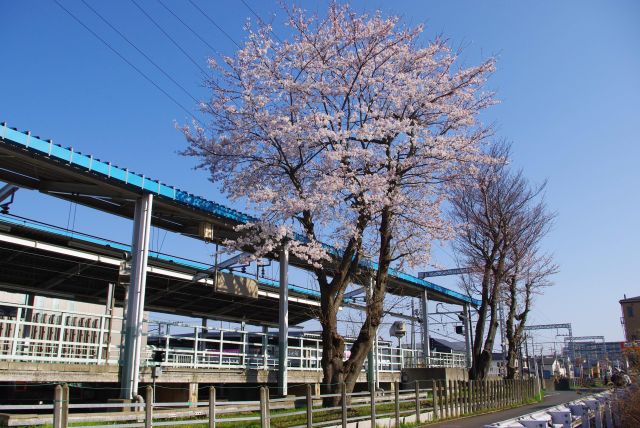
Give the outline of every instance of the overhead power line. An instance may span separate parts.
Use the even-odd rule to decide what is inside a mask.
[[[84,5],[88,8],[106,24],[147,60],[158,69],[161,73],[177,86],[188,96],[196,103],[200,102],[191,94],[191,93],[178,82],[160,66],[145,53],[132,42],[120,31],[113,25],[102,15],[89,4],[85,0],[81,0]]]
[[[239,44],[218,24],[202,9],[196,4],[191,0],[188,0],[191,5],[195,8],[207,19],[221,32],[233,43],[240,49],[241,48]]]
[[[157,0],[159,4],[172,15],[181,23],[193,34],[204,44],[209,47],[212,51],[216,52],[216,49],[188,24],[184,21],[172,10],[161,0]]]
[[[200,66],[200,65],[180,44],[157,23],[140,5],[136,0],[131,0],[134,5],[146,16],[148,20],[152,22],[156,28],[164,34],[186,57],[207,77],[207,71]]]
[[[58,0],[54,0],[55,3],[85,29],[100,41],[123,61],[132,68],[151,84],[196,121],[200,124],[200,120],[189,110],[182,104],[166,91],[139,68],[125,57],[108,42],[89,27],[82,20],[61,4]]]

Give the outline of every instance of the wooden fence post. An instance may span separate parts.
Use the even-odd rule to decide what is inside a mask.
[[[461,382],[463,394],[463,414],[468,414],[469,412],[468,406],[469,406],[468,384],[468,381],[462,380]]]
[[[209,390],[209,428],[215,428],[216,426],[216,391],[215,387],[210,387]]]
[[[484,398],[483,400],[484,404],[484,408],[486,411],[489,407],[489,381],[485,379],[484,381],[483,379],[483,394]]]
[[[421,419],[420,414],[421,410],[420,409],[420,387],[419,382],[417,379],[415,382],[415,403],[416,417],[416,421],[419,425],[421,423]]]
[[[268,387],[260,387],[260,412],[261,428],[269,428],[270,424],[269,409],[268,403],[269,397]]]
[[[456,402],[457,398],[456,389],[456,383],[454,380],[450,380],[451,392],[451,416],[456,418],[457,414],[457,409]]]
[[[348,420],[347,415],[347,403],[346,384],[343,382],[341,382],[341,404],[342,424],[343,428],[347,427]]]
[[[451,389],[451,408],[450,406],[451,412],[451,416],[455,418],[457,415],[457,409],[456,402],[457,398],[456,389],[456,382],[453,380],[450,381]]]
[[[399,382],[395,380],[394,385],[394,409],[396,425],[394,426],[399,427],[400,425],[400,413],[399,392]],[[345,427],[346,428],[346,424]]]
[[[469,401],[469,413],[473,413],[475,411],[474,398],[475,400],[474,393],[474,380],[469,379],[468,383]]]
[[[62,398],[62,385],[56,385],[54,389],[54,399],[53,403],[54,407],[53,412],[53,428],[61,428],[62,424],[61,425],[62,408],[61,410]]]
[[[432,398],[433,412],[435,419],[439,419],[440,417],[439,401],[438,392],[439,386],[438,382],[434,379],[432,379]],[[376,424],[372,424],[373,427]]]
[[[442,382],[442,386],[439,391],[439,399],[441,404],[440,409],[441,407],[441,417],[444,419],[448,418],[447,403],[447,382],[448,381],[444,380]],[[438,382],[440,386],[440,381],[438,381]]]
[[[488,381],[489,383],[489,402],[490,406],[488,407],[492,408],[492,409],[496,407],[496,384],[494,379]]]
[[[68,384],[64,383],[62,386],[62,390],[61,413],[61,428],[68,428],[69,399],[69,389]]]
[[[445,390],[443,395],[445,398],[445,408],[446,418],[450,418],[452,417],[451,408],[451,389],[450,380],[444,380],[444,384]]]
[[[371,427],[375,427],[376,425],[376,393],[375,384],[373,381],[370,386],[370,404],[371,422]]]
[[[69,401],[69,387],[67,383],[63,383],[62,386],[61,412],[61,428],[68,428]]]
[[[524,387],[523,389],[524,383],[524,379],[520,378],[518,382],[519,394],[519,399],[521,405],[524,401]]]
[[[307,419],[306,423],[308,428],[312,428],[313,424],[313,405],[312,388],[311,384],[307,384],[306,387],[306,402],[307,406],[306,413],[306,419]]]
[[[496,407],[495,404],[495,382],[493,379],[489,381],[490,401],[490,408],[494,409]]]
[[[154,399],[153,394],[153,390],[152,386],[147,385],[145,392],[145,428],[151,428],[153,423],[153,403]]]

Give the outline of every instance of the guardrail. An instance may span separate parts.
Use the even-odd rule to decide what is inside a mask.
[[[485,425],[485,428],[493,428],[497,427],[510,428],[534,428],[552,426],[556,427],[569,428],[579,427],[584,428],[590,428],[593,426],[600,428],[606,427],[609,428],[614,428],[614,419],[612,413],[612,407],[609,392],[604,392],[541,410],[489,425]]]
[[[115,321],[121,321],[121,318],[111,315],[64,310],[40,308],[23,304],[7,303],[0,302],[5,308],[9,307],[15,310],[15,315],[0,315],[0,360],[35,362],[70,362],[84,364],[118,364],[119,343],[113,343],[112,337],[114,332],[113,326]]]
[[[32,362],[87,364],[118,364],[121,345],[121,328],[124,319],[120,316],[56,309],[46,309],[28,305],[0,302],[1,306],[14,312],[0,316],[0,360]],[[180,367],[197,369],[206,368],[238,368],[271,370],[278,368],[278,337],[274,334],[256,331],[213,328],[174,322],[152,320],[145,323],[147,346],[142,357],[142,364],[146,366]],[[321,371],[322,345],[321,337],[316,334],[289,335],[288,358],[288,370]],[[375,371],[379,373],[398,372],[407,367],[425,367],[422,351],[392,346],[391,342],[381,341],[374,348]],[[449,353],[432,352],[425,366],[432,367],[465,367],[465,354],[453,352]],[[349,349],[352,342],[347,339],[345,348]],[[366,361],[363,370],[369,369]]]
[[[198,325],[158,321],[150,321],[148,343],[151,343],[145,365],[158,365],[166,367],[211,368],[222,368],[237,367],[268,370],[278,368],[278,339],[276,335],[263,332],[205,327]],[[306,334],[288,336],[288,369],[293,370],[302,370],[321,371],[322,341],[318,334]],[[407,367],[425,367],[422,351],[392,346],[390,342],[383,341],[374,348],[375,368],[379,373],[390,372],[398,372]],[[448,353],[432,352],[427,364],[431,367],[465,367],[466,361],[465,354],[454,352]],[[346,339],[346,349],[353,343]],[[368,360],[362,370],[367,370]],[[174,333],[177,328],[181,333]]]

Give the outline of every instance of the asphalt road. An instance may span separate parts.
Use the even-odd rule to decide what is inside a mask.
[[[483,415],[469,417],[456,420],[446,421],[434,424],[424,425],[429,428],[474,428],[483,427],[489,424],[499,422],[550,407],[563,403],[574,400],[580,397],[575,391],[557,391],[546,394],[543,402]]]

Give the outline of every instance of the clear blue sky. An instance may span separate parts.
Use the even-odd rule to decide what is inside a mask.
[[[496,123],[499,136],[514,142],[514,163],[523,169],[533,182],[549,179],[547,201],[558,214],[557,224],[544,245],[555,255],[562,272],[556,276],[556,285],[537,298],[533,323],[572,322],[576,335],[606,335],[609,340],[622,338],[618,300],[624,295],[640,295],[638,277],[640,154],[637,129],[640,123],[640,2],[630,1],[539,1],[535,2],[417,1],[352,1],[357,10],[375,10],[402,15],[409,24],[427,23],[425,38],[442,33],[451,40],[453,47],[464,47],[462,60],[469,65],[489,55],[498,55],[498,69],[490,83],[502,103],[484,114],[484,121]],[[2,66],[0,74],[0,120],[41,136],[221,202],[225,202],[202,172],[192,171],[193,161],[176,154],[186,146],[173,122],[186,123],[187,115],[51,1],[5,1],[0,2],[3,18],[0,34],[2,45]],[[129,1],[100,2],[91,0],[90,4],[198,99],[206,97],[200,71]],[[190,33],[155,0],[136,0],[202,68],[208,55],[233,54],[235,44],[187,2],[163,1],[215,49],[216,53]],[[113,32],[79,0],[63,0],[65,6],[192,112],[196,104]],[[196,2],[238,43],[243,38],[242,24],[253,14],[240,2]],[[65,225],[69,218],[69,205],[25,192],[19,195],[13,212]],[[75,228],[125,240],[129,238],[129,224],[78,207]],[[275,19],[277,33],[285,38],[288,30],[280,25],[282,14],[276,2],[246,0],[266,20]],[[201,244],[170,240],[163,249],[188,256],[205,252]],[[436,260],[444,265],[451,263],[446,251],[437,251]],[[324,3],[306,2],[303,7],[324,9]],[[451,278],[441,283],[456,286]]]

